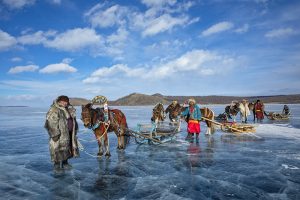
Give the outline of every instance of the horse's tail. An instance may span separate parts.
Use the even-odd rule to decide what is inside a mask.
[[[123,121],[122,119],[124,126],[125,129],[124,134],[125,138],[124,136],[124,143],[126,149],[126,145],[129,144],[130,140],[131,133],[128,127],[126,116],[125,117],[124,113],[122,113],[123,117],[122,115]]]

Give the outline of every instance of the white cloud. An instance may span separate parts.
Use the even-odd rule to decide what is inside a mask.
[[[137,77],[142,75],[146,71],[142,68],[130,68],[126,65],[122,64],[118,64],[110,67],[104,67],[100,68],[92,73],[91,76],[83,80],[83,83],[95,83],[99,82],[104,78],[112,76],[131,77]]]
[[[232,58],[225,56],[219,55],[213,52],[202,50],[193,50],[186,53],[180,57],[174,60],[169,61],[157,67],[152,68],[149,72],[144,75],[144,77],[149,78],[165,78],[173,75],[173,74],[189,72],[190,73],[197,73],[200,75],[211,75],[221,73],[225,68],[229,68],[233,66],[234,62]]]
[[[108,3],[97,4],[85,13],[85,16],[90,23],[91,23],[92,27],[97,27],[104,28],[109,27],[118,26],[124,29],[128,25],[130,29],[136,31],[140,31],[143,36],[152,36],[157,34],[163,32],[170,30],[175,26],[186,26],[199,21],[199,18],[195,18],[191,19],[184,13],[195,3],[189,2],[178,3],[176,0],[145,0],[141,2],[149,8],[145,12],[137,11],[128,7],[117,5],[109,6],[108,8]]]
[[[99,27],[103,28],[107,27],[111,27],[115,25],[120,25],[125,23],[125,17],[128,13],[128,11],[126,7],[124,7],[117,5],[112,6],[108,8],[104,9],[105,4],[97,4],[85,13],[85,17],[87,17],[90,23],[91,23],[93,27]]]
[[[22,61],[22,58],[18,57],[15,57],[11,58],[11,61],[14,62],[18,62]]]
[[[167,5],[174,5],[176,2],[176,0],[142,0],[142,3],[148,6],[149,7],[161,7]]]
[[[39,69],[40,68],[36,65],[29,65],[25,66],[18,66],[11,68],[10,69],[8,72],[9,74],[13,74],[25,72],[33,72]]]
[[[242,27],[235,29],[235,32],[238,33],[244,33],[248,32],[249,26],[248,24],[244,24]]]
[[[45,41],[44,44],[46,47],[50,47],[55,48],[61,50],[74,52],[84,48],[100,45],[102,37],[96,33],[94,29],[84,28],[77,28],[75,29],[71,29],[66,31],[66,32],[56,35],[54,39]]]
[[[187,23],[188,21],[188,17],[186,16],[175,18],[167,14],[165,14],[161,16],[152,20],[149,20],[147,25],[146,25],[145,29],[142,33],[143,36],[150,36],[158,34],[156,33],[164,32],[168,30],[171,30],[174,26],[178,25],[182,25],[181,26]]]
[[[6,50],[16,45],[17,44],[17,40],[12,36],[5,32],[0,29],[0,51],[2,50]]]
[[[33,5],[35,2],[35,0],[2,0],[5,5],[6,5],[11,9],[19,9],[25,6]]]
[[[265,37],[270,38],[275,38],[286,37],[297,34],[297,31],[293,30],[295,29],[289,28],[283,28],[281,29],[275,29],[270,31],[265,34]]]
[[[229,70],[236,66],[236,62],[234,58],[225,55],[221,55],[210,51],[200,50],[193,50],[184,54],[176,59],[167,61],[158,65],[151,67],[147,67],[131,68],[124,64],[120,64],[114,65],[110,67],[103,67],[93,72],[90,76],[83,80],[84,83],[96,83],[101,81],[108,77],[110,78],[119,77],[119,79],[125,78],[148,79],[146,80],[159,79],[163,79],[180,75],[184,73],[203,75],[212,75],[224,73],[224,70]]]
[[[47,40],[47,39],[44,32],[42,31],[38,31],[32,34],[29,34],[23,35],[17,38],[18,42],[24,45],[32,45],[41,44]]]
[[[234,24],[230,22],[224,21],[225,22],[221,22],[214,25],[210,27],[204,31],[202,32],[202,36],[207,36],[218,33],[223,32],[229,30],[234,27]]]
[[[95,29],[85,28],[77,28],[73,29],[70,29],[58,34],[56,30],[50,30],[45,32],[43,31],[38,31],[34,33],[28,34],[23,35],[17,38],[19,43],[25,45],[36,45],[41,44],[47,47],[53,48],[64,51],[68,51],[73,52],[81,50],[85,48],[89,48],[89,49],[98,47],[102,45],[103,46],[104,41],[102,41],[102,37],[96,33]]]
[[[109,43],[122,43],[127,40],[129,33],[126,29],[122,28],[119,28],[116,33],[114,33],[111,35],[107,37],[106,42]]]
[[[38,71],[41,73],[48,73],[46,74],[54,73],[58,73],[62,72],[71,73],[77,72],[77,69],[74,67],[73,67],[66,63],[59,63],[55,64],[52,64],[48,65],[42,69]]]

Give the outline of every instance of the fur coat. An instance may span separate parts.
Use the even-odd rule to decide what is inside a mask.
[[[66,108],[62,107],[58,105],[57,101],[55,101],[50,108],[46,116],[45,128],[48,132],[49,136],[49,147],[51,159],[52,162],[57,162],[66,160],[70,158],[79,156],[77,136],[78,125],[76,119],[76,111],[74,107]],[[73,129],[69,133],[68,124],[68,119],[71,118],[73,122]],[[56,141],[54,141],[53,138],[58,137],[60,138]]]

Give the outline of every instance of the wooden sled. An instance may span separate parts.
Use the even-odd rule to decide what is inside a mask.
[[[136,143],[141,144],[146,144],[144,143],[153,144],[160,144],[168,142],[174,139],[177,133],[180,132],[180,121],[178,122],[162,122],[147,124],[137,124],[137,127],[135,131],[130,130],[131,134],[135,139]]]
[[[290,114],[282,114],[274,112],[264,112],[265,116],[270,120],[289,120]]]
[[[221,128],[221,130],[225,132],[236,133],[247,133],[251,132],[252,133],[256,132],[255,127],[253,125],[237,123],[229,122],[224,122],[226,123],[222,123]]]

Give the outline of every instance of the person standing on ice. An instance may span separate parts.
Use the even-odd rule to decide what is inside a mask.
[[[186,138],[188,140],[192,140],[194,136],[195,133],[197,142],[199,138],[199,134],[201,130],[200,127],[201,113],[200,108],[196,103],[195,99],[189,99],[188,102],[189,106],[183,111],[181,115],[184,117],[187,117],[188,126],[187,129],[188,134]]]
[[[284,105],[282,112],[283,115],[290,115],[290,110],[288,106],[286,105]]]
[[[260,100],[256,100],[258,101],[256,102],[254,107],[255,111],[256,118],[258,122],[262,122],[262,121],[264,118],[264,105]]]
[[[240,105],[239,106],[240,111],[240,115],[242,123],[247,123],[247,119],[250,114],[250,109],[249,111],[248,103],[246,99],[243,99]]]
[[[54,164],[54,170],[63,169],[69,169],[73,167],[68,163],[68,159],[74,157],[78,157],[79,155],[77,136],[78,125],[76,119],[76,111],[73,106],[69,107],[70,106],[69,99],[67,96],[62,95],[57,98],[53,103],[50,108],[46,116],[45,128],[48,132],[49,136],[49,147],[51,158],[51,160]]]

